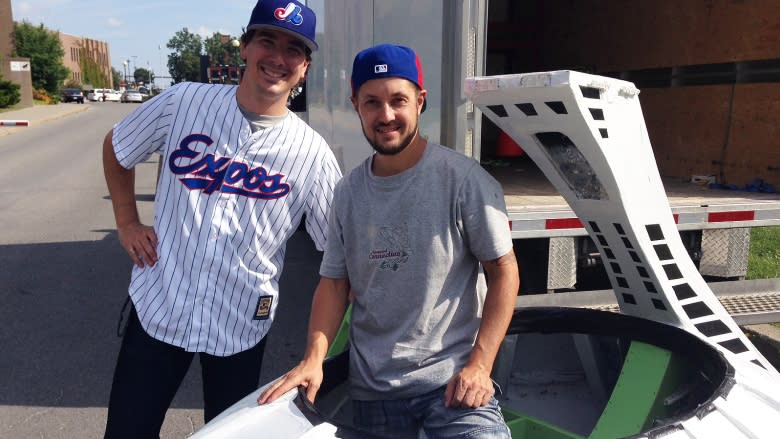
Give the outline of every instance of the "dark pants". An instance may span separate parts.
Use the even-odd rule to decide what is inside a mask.
[[[131,438],[136,439],[157,439],[167,410],[191,364],[195,354],[152,338],[142,328],[135,311],[131,309],[128,325],[123,339],[114,375],[110,396],[105,439]],[[234,403],[259,387],[259,378],[265,342],[264,338],[255,348],[227,357],[221,357],[200,353],[204,400],[204,421],[208,422]]]

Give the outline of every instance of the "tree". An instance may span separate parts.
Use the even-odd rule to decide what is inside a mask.
[[[224,41],[229,37],[225,36],[218,32],[215,32],[212,36],[205,39],[203,43],[205,54],[209,56],[210,65],[224,64],[225,62],[226,49]]]
[[[31,76],[33,88],[44,89],[51,96],[57,96],[61,85],[71,72],[62,63],[64,52],[57,34],[45,28],[42,24],[36,27],[26,21],[20,23],[14,23],[15,56],[29,58],[31,65]]]
[[[133,74],[133,77],[136,83],[140,83],[149,84],[151,83],[152,77],[151,73],[148,69],[142,68],[136,68]]]
[[[123,80],[122,73],[117,70],[112,66],[111,69],[111,73],[113,81],[114,87],[118,89],[119,85],[122,81]]]
[[[200,78],[200,58],[202,47],[202,41],[200,36],[189,32],[186,27],[176,33],[167,44],[166,47],[174,51],[169,55],[167,65],[174,83],[185,81],[198,81]]]
[[[240,65],[242,62],[240,58],[240,53],[238,45],[238,40],[233,39],[229,35],[225,35],[215,32],[212,36],[205,39],[203,43],[205,52],[209,57],[210,65]]]

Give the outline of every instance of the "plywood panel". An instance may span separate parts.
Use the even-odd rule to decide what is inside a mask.
[[[744,184],[756,178],[760,178],[773,184],[780,191],[780,119],[780,84],[744,84],[736,87],[733,116],[728,146],[725,156],[726,174],[734,184]]]
[[[705,86],[664,89],[648,89],[640,91],[640,99],[651,142],[661,174],[668,177],[688,178],[692,175],[704,175],[719,174],[719,167],[712,162],[719,161],[727,138],[728,103],[731,86]]]
[[[725,85],[642,90],[640,98],[650,138],[661,174],[666,177],[688,178],[692,175],[716,175],[721,182],[743,186],[753,179],[760,178],[780,189],[780,130],[777,125],[780,120],[780,84],[741,84],[736,86]]]
[[[523,33],[524,23],[517,23],[517,39],[536,41],[541,50],[532,52],[543,56],[542,60],[528,60],[529,64],[563,67],[576,67],[588,68],[594,72],[621,71],[650,68],[780,58],[780,3],[776,0],[688,0],[602,0],[596,1],[547,0],[535,4],[538,16],[533,17],[532,29],[541,29],[541,34],[531,35]]]

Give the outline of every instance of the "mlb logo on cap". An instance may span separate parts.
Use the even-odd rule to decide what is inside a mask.
[[[356,96],[361,86],[367,81],[375,79],[397,77],[409,80],[415,84],[420,90],[424,90],[422,67],[418,56],[411,48],[399,45],[381,44],[361,51],[357,54],[354,60],[351,78],[352,95]],[[423,111],[427,105],[424,101]]]
[[[316,16],[312,10],[295,0],[259,0],[252,12],[249,23],[246,28],[247,31],[257,29],[268,29],[283,32],[301,40],[311,51],[315,51],[319,48],[315,40]]]

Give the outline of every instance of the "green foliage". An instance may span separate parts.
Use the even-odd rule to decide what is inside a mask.
[[[29,58],[31,65],[31,76],[33,88],[45,90],[52,98],[57,97],[61,85],[71,72],[62,63],[64,52],[61,43],[57,34],[47,29],[43,25],[35,26],[26,21],[20,23],[14,23],[15,56]]]
[[[7,108],[21,102],[20,85],[7,80],[3,80],[0,74],[0,108]]]
[[[219,33],[215,32],[212,36],[205,39],[203,44],[205,52],[209,57],[210,65],[240,65],[242,62],[240,58],[240,51],[238,45],[233,45],[238,43],[238,40],[233,39]]]
[[[753,227],[751,230],[751,239],[748,263],[747,279],[757,279],[780,278],[780,227]]]
[[[111,72],[113,80],[113,83],[116,89],[119,85],[123,80],[122,73],[117,70],[113,67],[111,67]]]
[[[81,71],[82,79],[83,83],[88,84],[95,88],[110,88],[112,84],[111,84],[110,79],[101,66],[92,56],[90,52],[84,48],[79,48],[79,64]]]
[[[174,51],[168,57],[167,66],[174,83],[185,81],[198,81],[200,78],[200,56],[202,48],[202,41],[200,36],[189,32],[186,27],[176,33],[167,44],[166,47]]]
[[[66,80],[63,86],[63,88],[77,88],[83,90],[83,85],[78,81],[74,79],[69,79],[67,80]]]
[[[217,31],[214,34],[203,41],[204,53],[209,56],[210,65],[220,64],[224,64],[225,52],[225,46],[222,42],[223,35]]]
[[[151,83],[152,75],[149,69],[141,68],[136,68],[133,74],[133,77],[136,83],[140,83],[149,84]]]

